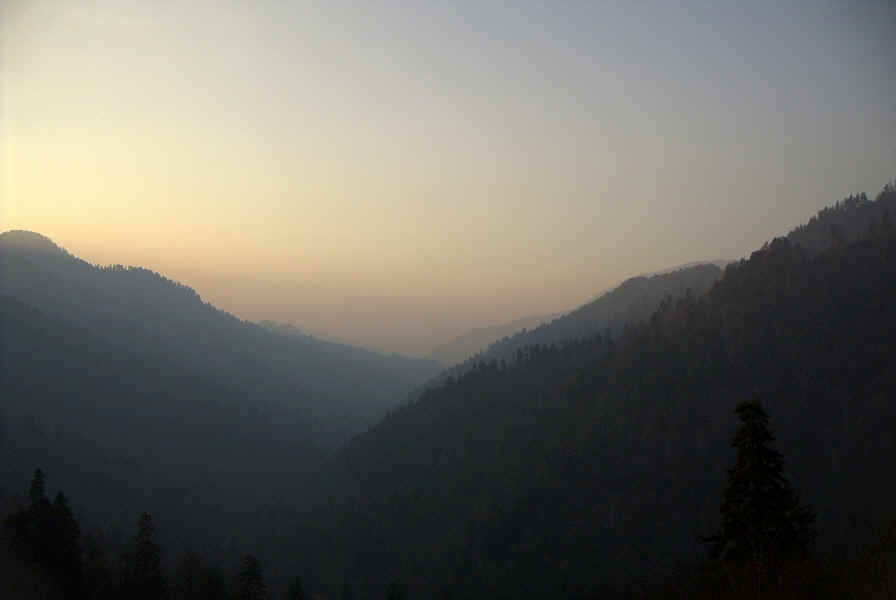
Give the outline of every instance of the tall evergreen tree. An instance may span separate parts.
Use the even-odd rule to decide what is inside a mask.
[[[29,504],[7,519],[5,524],[12,543],[11,547],[18,559],[39,567],[44,576],[67,598],[80,598],[83,591],[83,567],[80,540],[80,528],[73,514],[66,496],[60,491],[51,505],[46,496],[45,473],[38,468],[34,473],[28,492]]]
[[[45,494],[45,479],[44,472],[38,468],[34,473],[29,487],[28,496],[29,502],[26,508],[20,507],[17,512],[7,517],[4,524],[16,554],[27,562],[45,564],[47,557],[48,538],[51,531],[50,522],[50,506]]]
[[[81,592],[83,581],[83,564],[80,540],[81,535],[80,528],[73,514],[66,496],[60,491],[55,498],[52,508],[52,520],[53,540],[50,548],[52,569],[58,577],[67,597],[74,597]]]
[[[126,558],[126,586],[129,597],[145,600],[156,600],[165,596],[165,584],[161,568],[161,548],[154,540],[155,527],[150,514],[143,512],[138,521],[138,530],[134,540],[133,554]]]
[[[704,539],[710,546],[711,557],[725,561],[748,561],[761,570],[770,565],[779,557],[806,551],[814,539],[815,533],[812,526],[815,517],[808,509],[802,506],[783,472],[784,462],[781,453],[772,447],[775,438],[769,427],[769,418],[758,399],[737,405],[736,412],[742,424],[730,443],[737,451],[735,465],[726,472],[728,484],[721,507],[721,526],[717,533]]]

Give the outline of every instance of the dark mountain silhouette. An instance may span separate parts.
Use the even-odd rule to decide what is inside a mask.
[[[314,442],[314,424],[284,409],[260,407],[225,383],[207,379],[169,358],[140,353],[104,341],[86,330],[45,315],[7,296],[0,296],[2,343],[0,350],[0,394],[3,398],[0,423],[0,486],[9,486],[24,479],[37,463],[53,471],[63,486],[92,507],[91,519],[111,526],[127,524],[140,509],[150,509],[181,525],[170,533],[176,541],[208,539],[210,533],[224,525],[241,537],[260,511],[299,493],[299,483],[321,460],[323,453]]]
[[[254,540],[267,525],[265,515],[278,506],[294,504],[305,491],[301,485],[330,447],[371,423],[436,368],[435,362],[381,354],[303,336],[284,336],[215,309],[187,287],[142,268],[97,267],[72,256],[41,235],[16,230],[0,235],[0,454],[0,487],[14,486],[38,465],[54,472],[61,484],[88,507],[89,521],[113,528],[125,528],[142,509],[160,516],[162,539],[176,547],[199,544],[219,548],[228,540]]]
[[[816,254],[838,244],[854,241],[874,232],[882,227],[888,227],[896,216],[896,184],[887,184],[875,201],[869,201],[865,193],[852,195],[822,210],[807,223],[791,231],[787,237],[793,243],[800,246],[811,255]]]
[[[374,350],[353,346],[349,343],[335,338],[322,337],[318,335],[307,333],[290,323],[285,323],[268,320],[263,320],[256,323],[261,327],[277,335],[301,339],[309,343],[320,342],[326,344],[335,345],[351,351],[360,352],[364,354],[372,354],[380,358],[393,358],[393,361],[383,360],[381,368],[387,373],[394,373],[396,378],[402,379],[408,377],[410,373],[423,372],[430,372],[434,369],[440,368],[438,361],[431,359],[405,356],[397,353]],[[407,367],[410,362],[411,368]]]
[[[293,325],[288,323],[282,323],[269,320],[263,320],[258,322],[258,325],[274,333],[282,335],[302,338],[303,337],[315,339],[314,337],[309,334],[305,333]]]
[[[857,238],[834,239],[812,251],[784,237],[773,241],[744,260],[728,266],[721,280],[705,293],[665,299],[649,318],[626,326],[615,337],[598,334],[561,345],[530,345],[511,364],[485,360],[392,413],[372,430],[355,438],[331,460],[314,486],[318,500],[297,514],[293,533],[279,537],[286,553],[301,558],[323,585],[349,580],[381,588],[394,579],[406,582],[413,597],[588,597],[669,572],[704,555],[698,536],[716,530],[725,470],[732,462],[733,407],[757,392],[773,418],[794,490],[816,510],[819,546],[827,552],[848,552],[891,514],[896,500],[896,443],[891,424],[896,421],[896,345],[896,231],[884,218]],[[894,202],[894,189],[888,186],[873,203],[878,208]],[[823,228],[828,217],[824,211],[813,221]],[[852,207],[836,216],[852,222]],[[631,284],[637,298],[641,281]]]
[[[626,322],[648,317],[666,295],[681,296],[689,290],[695,294],[703,292],[721,276],[721,270],[732,261],[716,260],[712,261],[697,261],[631,278],[599,295],[592,301],[573,311],[518,319],[498,326],[475,328],[435,349],[427,356],[448,366],[464,362],[468,359],[481,360],[495,358],[513,359],[516,349],[535,343],[560,343],[604,332],[608,327],[616,334]],[[706,267],[716,266],[717,270]]]
[[[522,329],[495,341],[486,348],[466,360],[443,371],[418,389],[414,397],[422,391],[444,383],[450,377],[457,377],[484,361],[514,362],[519,352],[533,345],[555,345],[600,335],[618,336],[626,325],[646,319],[670,296],[675,299],[689,295],[698,295],[709,289],[722,275],[721,265],[726,261],[714,261],[703,263],[695,263],[646,275],[633,277],[604,293],[594,300],[573,311],[543,323],[532,329]]]
[[[721,277],[722,269],[714,263],[701,263],[661,274],[633,277],[576,310],[555,319],[530,331],[521,332],[493,344],[481,358],[488,360],[501,357],[512,358],[518,349],[537,344],[542,345],[558,344],[599,334],[605,334],[609,328],[611,335],[618,335],[627,323],[634,323],[648,318],[668,296],[677,299],[689,293],[696,296],[706,291]]]
[[[162,356],[201,377],[231,390],[227,397],[237,397],[258,407],[290,411],[317,425],[314,434],[319,442],[330,446],[378,418],[412,387],[435,373],[439,366],[433,361],[384,355],[349,346],[327,342],[308,336],[283,336],[219,310],[207,303],[192,289],[144,268],[119,266],[99,267],[78,259],[37,233],[11,230],[0,235],[0,292],[44,313],[83,328],[96,337],[140,355]]]
[[[658,275],[664,275],[678,271],[685,270],[694,267],[705,265],[714,265],[724,270],[725,266],[737,261],[721,259],[717,259],[715,260],[711,260],[693,261],[683,264],[643,274],[639,276],[642,277],[649,278]]]

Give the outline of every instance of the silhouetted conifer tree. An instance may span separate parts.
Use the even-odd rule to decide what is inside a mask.
[[[30,550],[31,559],[48,568],[53,568],[53,551],[55,542],[54,519],[52,507],[46,496],[45,489],[45,475],[42,469],[36,469],[29,488],[29,505],[24,524],[23,540]]]
[[[740,404],[735,408],[742,424],[732,440],[732,445],[737,451],[736,463],[727,473],[728,484],[720,510],[722,519],[719,532],[703,539],[710,544],[711,557],[725,561],[748,561],[762,573],[781,556],[806,551],[814,539],[813,514],[800,504],[783,472],[784,461],[781,454],[771,446],[775,439],[769,427],[769,418],[758,399]]]
[[[39,566],[47,579],[68,598],[80,598],[83,591],[83,568],[80,541],[80,528],[63,493],[59,492],[52,504],[47,500],[44,471],[37,469],[34,473],[28,492],[29,504],[7,519],[5,525],[12,544],[12,549],[19,560]]]
[[[63,493],[59,492],[55,498],[52,509],[52,540],[49,549],[51,557],[51,567],[58,577],[67,597],[74,597],[79,594],[82,587],[83,577],[82,551],[80,544],[80,528],[73,514],[68,501]]]
[[[155,542],[153,538],[155,529],[151,516],[147,513],[143,513],[138,520],[138,530],[134,540],[134,553],[126,558],[126,581],[125,585],[128,597],[144,600],[155,600],[165,596],[165,586],[161,568],[161,549]]]

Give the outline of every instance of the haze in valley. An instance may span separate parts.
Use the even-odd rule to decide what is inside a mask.
[[[207,301],[244,318],[292,323],[304,331],[383,350],[422,355],[469,330],[572,309],[627,277],[697,260],[738,257],[793,226],[837,195],[881,189],[895,165],[893,7],[884,2],[712,3],[471,3],[391,2],[377,8],[342,2],[154,3],[112,0],[89,2],[13,0],[2,7],[2,206],[0,228],[35,230],[90,262],[138,264],[194,287]]]

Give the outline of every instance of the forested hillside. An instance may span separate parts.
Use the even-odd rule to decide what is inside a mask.
[[[313,432],[318,442],[331,447],[376,420],[413,386],[433,375],[439,367],[434,361],[385,355],[304,336],[279,336],[260,326],[240,320],[204,302],[194,290],[146,269],[120,266],[98,267],[72,256],[42,236],[30,232],[12,231],[0,234],[0,292],[42,312],[89,331],[95,337],[151,361],[160,355],[185,370],[228,390],[219,400],[289,411],[316,425]]]
[[[584,306],[529,331],[521,332],[493,344],[481,359],[488,359],[513,356],[520,349],[528,346],[558,344],[599,334],[618,335],[626,324],[648,318],[659,306],[661,302],[671,296],[675,300],[688,294],[699,295],[709,289],[721,276],[722,270],[714,263],[703,263],[656,275],[633,277]]]
[[[313,443],[313,423],[283,409],[261,408],[219,382],[204,379],[170,359],[137,353],[111,344],[84,331],[47,316],[8,297],[0,296],[0,312],[3,322],[3,342],[0,357],[0,389],[4,398],[0,415],[0,487],[9,487],[26,479],[37,465],[54,472],[61,485],[84,503],[93,522],[116,528],[129,524],[137,510],[150,510],[176,526],[163,532],[173,542],[223,540],[257,533],[255,515],[285,497],[297,498],[299,481],[317,465],[325,453]],[[209,533],[227,527],[227,536]]]
[[[49,470],[76,499],[88,522],[109,532],[130,528],[135,514],[147,509],[160,519],[159,537],[168,547],[202,547],[217,557],[234,543],[247,544],[258,539],[267,523],[264,518],[274,507],[293,504],[304,494],[303,481],[337,443],[378,419],[437,367],[430,361],[383,355],[306,336],[284,336],[226,314],[203,302],[193,290],[144,269],[118,267],[100,268],[75,258],[37,234],[15,231],[0,236],[0,489],[16,489],[37,466]]]
[[[149,600],[201,600],[260,599],[269,598],[262,565],[251,553],[240,555],[233,545],[223,553],[218,552],[211,558],[185,543],[161,545],[153,516],[145,511],[134,515],[120,535],[110,535],[79,517],[73,506],[83,505],[83,499],[68,496],[42,469],[35,469],[26,493],[0,494],[0,596],[20,600],[116,600],[122,598]],[[301,592],[301,579],[293,578],[292,588]],[[286,598],[303,598],[294,594]]]
[[[852,195],[822,210],[805,224],[788,233],[788,239],[811,254],[816,254],[834,245],[846,243],[874,233],[879,229],[889,227],[896,212],[896,187],[892,184],[886,184],[880,195],[871,202],[865,193]]]
[[[722,269],[715,263],[699,263],[656,274],[631,278],[592,301],[575,310],[543,323],[532,329],[521,329],[492,343],[468,359],[444,371],[423,386],[429,388],[444,383],[449,376],[459,376],[482,362],[496,361],[513,362],[517,357],[517,352],[536,345],[547,346],[561,344],[595,336],[617,336],[626,325],[649,317],[666,298],[679,299],[687,294],[698,295],[709,289],[721,276]]]
[[[649,319],[629,324],[619,335],[597,335],[564,345],[528,347],[513,362],[489,361],[429,391],[347,445],[321,473],[317,507],[298,513],[296,527],[277,538],[285,552],[301,557],[322,587],[350,579],[381,590],[388,580],[401,578],[415,597],[581,597],[670,573],[706,555],[698,536],[715,530],[724,474],[733,457],[729,442],[734,426],[733,406],[748,397],[760,397],[777,426],[778,440],[797,493],[817,512],[818,550],[838,556],[873,538],[874,528],[896,515],[896,479],[893,472],[896,372],[893,324],[896,320],[896,233],[884,210],[895,198],[890,186],[873,202],[881,217],[862,234],[810,251],[785,238],[775,239],[743,261],[728,266],[721,280],[706,293],[665,300]],[[812,226],[827,227],[831,212],[822,212]],[[835,215],[851,219],[850,206]]]

